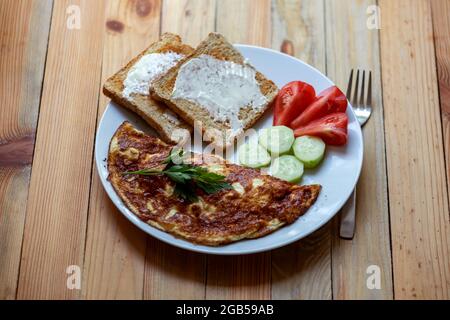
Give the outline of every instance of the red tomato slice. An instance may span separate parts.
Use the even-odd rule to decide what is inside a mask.
[[[273,125],[284,125],[288,126],[293,119],[294,119],[310,105],[315,99],[315,89],[310,85],[301,81],[293,81],[284,86],[280,91],[276,99]]]
[[[333,113],[336,112],[346,112],[347,104],[347,99],[343,92],[337,87],[336,86],[332,86],[327,89],[326,89],[319,94],[319,97],[326,96],[330,97],[329,98],[329,103],[333,105],[332,106],[331,108]]]
[[[316,119],[318,119],[328,114],[339,112],[345,112],[347,105],[347,100],[345,96],[336,86],[333,86],[321,92],[317,98],[311,105],[307,107],[305,111],[292,121],[291,126],[295,128],[303,126],[307,124]]]
[[[296,128],[304,126],[312,121],[321,117],[331,112],[331,106],[328,102],[328,96],[322,96],[324,97],[319,97],[310,105],[296,118],[292,121],[290,126],[293,128]]]
[[[305,135],[309,135],[319,137],[327,144],[332,145],[345,145],[347,141],[347,132],[348,118],[345,113],[332,113],[314,121],[303,127],[294,130],[294,135],[297,137]]]

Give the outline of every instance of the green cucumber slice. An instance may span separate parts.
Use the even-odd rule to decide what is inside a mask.
[[[303,174],[304,170],[303,163],[299,161],[296,157],[289,155],[283,155],[273,161],[270,170],[273,176],[286,181],[296,183],[294,182],[299,182]]]
[[[307,136],[301,136],[296,139],[293,145],[293,150],[295,155],[299,160],[303,162],[305,168],[315,168],[322,160],[324,156],[326,144],[321,139],[317,137]]]
[[[274,126],[274,127],[262,129],[259,136],[259,143],[271,153],[274,154],[281,154],[285,153],[289,151],[295,139],[294,135],[293,130],[285,126]]]
[[[244,166],[252,168],[258,168],[263,167],[269,165],[271,158],[269,154],[263,147],[259,145],[257,141],[252,141],[245,144],[240,147],[238,152],[239,158],[239,162]]]

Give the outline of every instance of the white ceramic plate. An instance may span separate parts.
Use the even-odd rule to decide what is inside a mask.
[[[332,147],[328,146],[325,158],[321,165],[315,170],[306,170],[301,183],[306,184],[318,183],[322,185],[322,190],[318,199],[305,215],[299,218],[296,222],[262,238],[242,241],[219,247],[212,247],[193,244],[152,227],[138,219],[123,203],[107,179],[108,174],[106,165],[109,143],[115,131],[123,121],[127,120],[143,131],[151,134],[155,134],[149,126],[136,115],[111,102],[107,107],[100,122],[96,138],[95,153],[96,163],[101,180],[106,191],[113,202],[117,207],[132,223],[145,232],[165,242],[175,246],[194,251],[213,254],[231,255],[255,253],[280,247],[289,244],[306,236],[318,229],[326,223],[338,212],[350,195],[357,182],[361,169],[363,157],[363,143],[361,129],[351,108],[346,109],[349,120],[347,145],[342,147]],[[276,83],[279,88],[292,80],[301,80],[310,84],[319,92],[334,84],[329,79],[316,69],[297,59],[270,49],[244,45],[236,45],[237,49],[247,58],[254,67]],[[272,112],[256,123],[255,130],[272,126]]]

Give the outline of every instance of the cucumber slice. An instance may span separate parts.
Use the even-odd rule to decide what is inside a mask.
[[[270,170],[273,176],[286,181],[296,183],[294,182],[299,182],[303,174],[304,170],[303,163],[299,161],[296,157],[289,155],[284,155],[275,159],[272,163]]]
[[[243,165],[247,167],[254,168],[258,168],[263,167],[269,165],[271,158],[269,154],[263,147],[259,145],[257,141],[252,141],[245,144],[240,147],[238,152],[239,158],[239,162]]]
[[[285,153],[289,151],[295,139],[294,135],[293,130],[285,126],[276,126],[260,130],[259,143],[271,153],[274,154],[281,154]]]
[[[315,168],[322,160],[324,156],[325,150],[325,143],[321,139],[317,137],[307,136],[301,136],[296,139],[293,146],[293,150],[295,155],[299,160],[303,162],[305,168]]]

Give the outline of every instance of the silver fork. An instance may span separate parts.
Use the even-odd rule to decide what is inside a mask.
[[[347,98],[351,103],[358,121],[361,127],[367,122],[372,112],[372,75],[371,71],[368,71],[368,84],[366,87],[365,83],[366,71],[362,70],[362,79],[361,83],[359,82],[360,76],[360,71],[358,68],[356,75],[356,81],[353,83],[353,77],[354,71],[352,68],[350,75],[349,81],[346,94]],[[356,189],[355,189],[341,210],[340,237],[346,239],[353,239],[355,231],[355,219]],[[353,96],[351,95],[353,90]]]

